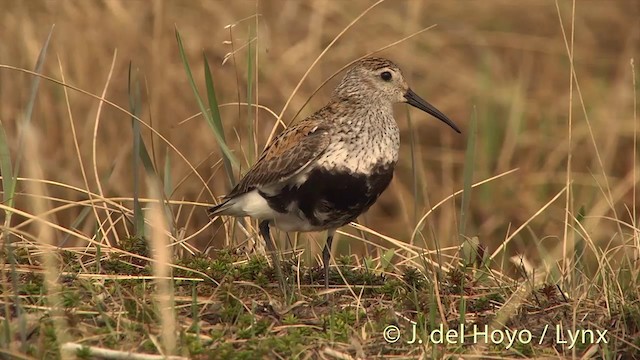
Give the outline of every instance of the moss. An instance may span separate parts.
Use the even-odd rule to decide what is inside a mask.
[[[40,274],[32,273],[26,273],[28,274],[21,275],[20,284],[21,285],[18,291],[19,295],[40,295],[45,293],[44,284],[44,276]]]
[[[207,348],[200,337],[194,335],[186,334],[182,333],[180,339],[180,344],[184,347],[186,347],[186,350],[190,356],[205,354],[207,353]]]
[[[264,338],[253,338],[244,343],[241,348],[237,348],[231,343],[224,343],[218,344],[210,350],[209,359],[244,359],[249,360],[265,358],[275,358],[298,359],[305,354],[310,341],[300,333],[299,328],[286,329],[281,336],[277,336]]]
[[[57,339],[55,330],[54,325],[50,318],[46,317],[41,321],[39,329],[39,342],[41,345],[40,350],[39,348],[41,358],[52,359],[60,359],[59,345]]]
[[[146,257],[150,257],[150,253],[149,246],[148,242],[143,238],[133,237],[129,237],[121,240],[120,245],[119,243],[119,248],[130,253],[131,253]]]
[[[61,257],[61,261],[65,272],[79,273],[83,270],[81,264],[81,256],[76,253],[72,251],[66,250],[60,250],[59,253]]]
[[[108,274],[126,274],[135,275],[139,274],[144,271],[128,262],[122,257],[118,254],[110,254],[108,259],[102,261],[101,267],[104,272]]]
[[[288,313],[290,314],[286,314],[281,320],[284,325],[289,325],[296,324],[300,321],[299,320],[295,315],[296,314]]]
[[[635,305],[630,304],[622,306],[621,316],[622,320],[624,323],[626,328],[632,333],[636,333],[640,332],[640,305]]]
[[[404,329],[407,323],[401,318],[408,318],[418,323],[418,332],[426,335],[439,319],[434,290],[423,273],[414,268],[406,268],[401,279],[395,278],[386,279],[375,272],[348,265],[339,267],[352,286],[373,281],[377,286],[357,290],[360,302],[353,307],[353,299],[348,293],[336,294],[332,302],[316,302],[314,296],[318,288],[302,287],[302,297],[295,289],[292,304],[297,297],[308,302],[281,314],[284,302],[276,288],[266,299],[263,291],[253,286],[240,286],[230,280],[240,280],[257,284],[274,284],[273,271],[265,257],[257,256],[242,262],[225,252],[213,258],[199,256],[182,259],[181,264],[204,272],[225,271],[226,280],[220,287],[202,282],[184,282],[188,287],[176,287],[177,317],[190,328],[182,327],[175,353],[195,359],[244,358],[302,358],[310,352],[318,351],[327,344],[347,344],[364,329],[371,336],[365,346],[365,354],[406,355],[412,349],[404,343],[394,347],[376,342],[385,327],[393,323]],[[100,311],[96,316],[67,311],[67,319],[73,337],[94,339],[97,346],[108,348],[130,346],[140,352],[159,353],[150,337],[157,334],[158,315],[153,298],[155,287],[152,282],[136,279],[100,282],[70,278],[64,280],[64,286],[59,298],[65,307]],[[503,286],[501,291],[479,293],[471,281],[471,272],[465,273],[459,269],[456,273],[442,276],[440,291],[443,309],[459,309],[461,298],[455,293],[462,290],[475,294],[467,299],[467,312],[476,313],[475,322],[479,324],[490,322],[495,301],[501,303],[509,293],[509,286]],[[48,317],[43,318],[31,339],[23,349],[33,358],[59,358],[53,330],[48,324]],[[640,307],[629,301],[615,316],[619,328],[610,330],[632,335],[640,333]],[[34,292],[26,299],[47,305],[42,276],[31,274],[20,274],[20,289]],[[497,352],[527,357],[541,354],[550,348],[516,343],[509,352],[503,346],[491,347]],[[633,345],[617,341],[612,337],[611,343],[603,347],[603,352],[633,354]],[[541,319],[530,310],[519,317],[517,328],[524,328]],[[303,281],[323,272],[321,267],[297,268]],[[447,346],[437,351],[465,354],[468,346]],[[558,298],[550,289],[547,297],[541,292],[536,293],[541,300]],[[447,326],[455,326],[460,316],[453,316]],[[36,307],[25,307],[28,313],[43,312]],[[467,283],[465,288],[452,283],[457,280]],[[80,353],[79,358],[89,358],[88,353]],[[578,354],[587,348],[579,345]],[[331,275],[338,275],[335,266]]]
[[[342,255],[336,259],[336,263],[340,266],[352,266],[354,265],[353,258],[350,256],[346,255]]]
[[[205,254],[197,254],[194,256],[188,256],[177,260],[176,264],[193,270],[207,274],[211,271],[212,259]],[[190,271],[181,269],[175,269],[174,272],[176,276],[194,276],[194,273]]]
[[[268,264],[267,259],[261,256],[255,256],[250,259],[245,265],[238,268],[238,278],[242,280],[249,281],[253,281],[260,277],[266,280],[265,273],[269,268]]]
[[[390,279],[384,283],[381,287],[375,289],[374,293],[387,296],[393,299],[403,296],[406,292],[402,282],[396,279]]]
[[[238,318],[245,310],[243,304],[235,298],[228,295],[223,296],[224,305],[219,313],[221,322],[229,323],[235,323]]]
[[[157,348],[155,343],[149,339],[145,339],[141,344],[142,351],[143,351],[146,353],[150,353],[154,354],[157,353]]]
[[[412,267],[405,268],[403,275],[403,280],[409,288],[421,289],[425,286],[426,280],[424,274],[417,269]]]
[[[513,351],[514,351],[520,355],[523,356],[527,357],[531,357],[535,355],[535,352],[533,347],[531,343],[523,343],[516,340],[513,344]]]
[[[222,259],[215,259],[211,264],[210,269],[207,274],[215,280],[220,281],[224,278],[228,276],[234,277],[235,269],[232,263]]]
[[[340,266],[340,272],[331,268],[329,274],[330,282],[334,284],[344,285],[345,283],[352,285],[383,285],[385,282],[385,277],[363,268],[355,268],[348,266]]]
[[[31,260],[31,256],[28,250],[28,248],[24,247],[17,245],[19,246],[12,248],[14,249],[13,253],[16,264],[23,265],[31,265],[32,261]]]
[[[449,274],[449,293],[457,295],[465,295],[465,287],[468,284],[465,273],[461,269],[457,268],[452,270]]]
[[[119,274],[142,275],[151,275],[151,270],[148,261],[135,256],[132,256],[120,253],[110,253],[108,259],[102,260],[101,265],[102,270],[108,274]],[[145,257],[149,257],[150,253],[147,241],[141,238],[130,237],[122,240],[119,245],[119,248],[127,252]]]
[[[132,320],[138,321],[144,323],[150,323],[155,322],[158,320],[156,312],[153,305],[147,303],[137,299],[125,298],[123,302],[124,309],[127,311],[128,317]]]
[[[77,358],[82,359],[93,359],[91,351],[89,347],[84,346],[77,350],[75,354]]]
[[[358,318],[362,319],[366,318],[366,314],[351,307],[348,307],[340,311],[337,311],[327,318],[327,326],[328,330],[325,335],[329,339],[333,341],[347,342],[352,332]]]
[[[71,308],[80,307],[82,298],[81,295],[77,289],[72,287],[67,287],[62,290],[61,299],[63,307],[67,308]]]

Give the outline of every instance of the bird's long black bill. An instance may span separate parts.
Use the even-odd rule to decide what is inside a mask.
[[[461,130],[457,127],[453,121],[452,121],[445,115],[433,106],[423,99],[410,89],[409,89],[404,96],[407,100],[407,103],[417,108],[430,114],[448,125],[457,132],[461,134]]]

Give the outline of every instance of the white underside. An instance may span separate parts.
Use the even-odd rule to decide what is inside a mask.
[[[259,194],[257,190],[254,190],[239,196],[231,200],[229,207],[224,211],[224,215],[239,216],[248,216],[260,220],[270,220],[273,226],[285,232],[298,232],[321,231],[325,229],[311,225],[302,212],[298,210],[296,202],[292,203],[287,213],[280,213],[270,208],[266,200]]]

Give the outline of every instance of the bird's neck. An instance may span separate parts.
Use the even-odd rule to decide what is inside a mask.
[[[329,108],[337,113],[344,113],[347,118],[352,117],[356,117],[363,120],[363,124],[368,123],[373,126],[379,126],[381,121],[395,121],[393,118],[393,108],[392,103],[387,100],[371,96],[365,96],[360,93],[347,96],[333,96],[328,105]],[[345,119],[344,115],[337,118]],[[373,121],[364,121],[366,119]]]

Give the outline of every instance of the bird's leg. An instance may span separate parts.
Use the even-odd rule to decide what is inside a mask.
[[[325,246],[323,250],[323,260],[325,279],[325,289],[329,289],[329,265],[331,254],[331,250],[333,238],[336,230],[334,229],[330,229],[327,234],[327,238]]]
[[[269,252],[271,256],[276,275],[281,289],[286,296],[286,290],[280,262],[279,256],[276,249],[275,244],[270,235],[269,222],[268,220],[264,220],[259,223],[259,228],[260,232],[264,239]]]

